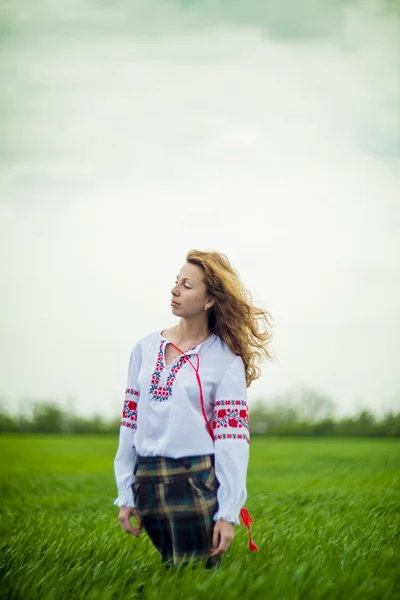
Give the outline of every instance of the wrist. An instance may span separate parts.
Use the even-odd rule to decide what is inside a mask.
[[[236,524],[232,521],[230,521],[228,520],[223,518],[219,518],[218,520],[217,518],[217,522],[221,521],[225,523],[228,523],[233,526]]]

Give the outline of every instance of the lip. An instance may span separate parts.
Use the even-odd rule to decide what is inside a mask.
[[[171,306],[179,306],[179,304],[174,301],[171,301]]]

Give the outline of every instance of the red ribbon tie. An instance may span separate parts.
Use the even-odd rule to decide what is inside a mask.
[[[240,511],[240,516],[242,520],[244,526],[248,529],[249,541],[249,550],[257,552],[259,550],[258,549],[257,545],[253,542],[251,534],[250,525],[250,524],[254,522],[254,520],[250,515],[247,509],[243,507]]]

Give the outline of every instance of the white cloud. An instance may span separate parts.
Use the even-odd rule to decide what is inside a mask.
[[[11,116],[0,124],[5,140],[2,156],[0,223],[2,265],[1,368],[2,391],[12,398],[27,392],[63,399],[74,394],[83,412],[98,410],[110,415],[119,409],[130,347],[139,336],[170,324],[169,289],[189,247],[214,248],[227,254],[258,302],[268,308],[276,320],[274,344],[277,360],[265,367],[263,376],[250,390],[250,397],[281,392],[297,384],[312,384],[336,398],[343,410],[359,401],[375,406],[398,391],[399,288],[398,284],[399,178],[392,141],[399,134],[396,124],[395,43],[392,20],[382,16],[378,21],[373,4],[370,11],[351,9],[334,37],[297,44],[272,41],[253,28],[226,28],[172,36],[77,40],[11,48],[8,59],[11,73],[6,94],[12,106]]]

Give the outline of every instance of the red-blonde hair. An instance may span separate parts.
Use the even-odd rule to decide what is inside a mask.
[[[199,266],[203,272],[208,295],[214,300],[214,304],[208,311],[209,328],[222,339],[235,354],[241,356],[245,366],[247,387],[262,374],[259,365],[263,357],[272,360],[273,356],[270,354],[268,346],[272,335],[272,318],[269,312],[253,305],[250,292],[246,289],[241,281],[237,271],[232,267],[228,259],[224,254],[214,251],[201,251],[193,249],[187,253],[186,262]]]

